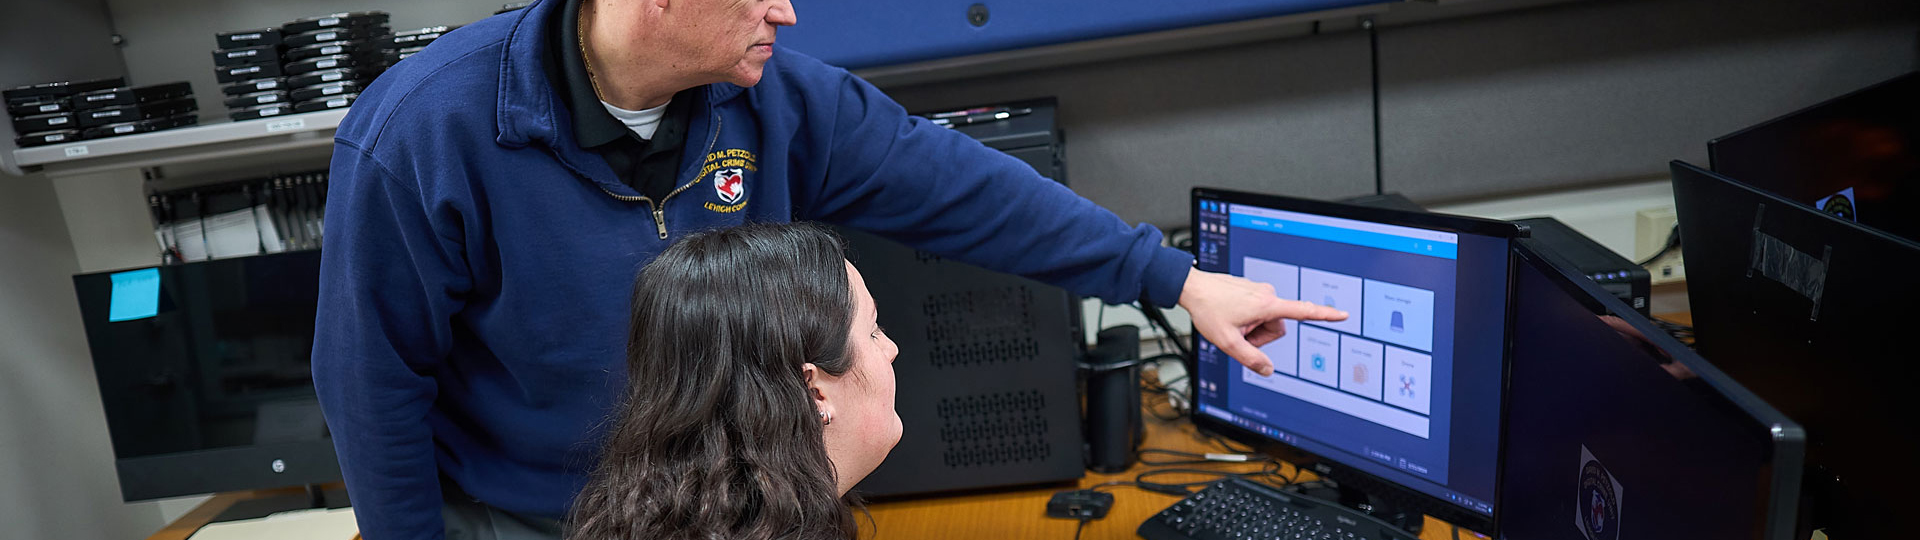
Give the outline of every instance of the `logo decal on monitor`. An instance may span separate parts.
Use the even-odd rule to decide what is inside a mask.
[[[1604,466],[1582,445],[1575,506],[1576,514],[1575,525],[1588,540],[1616,540],[1620,538],[1622,486]]]

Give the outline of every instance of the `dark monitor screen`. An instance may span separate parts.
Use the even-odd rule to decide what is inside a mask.
[[[1911,341],[1920,289],[1912,274],[1920,267],[1920,243],[1848,222],[1727,177],[1678,161],[1672,163],[1673,184],[1688,278],[1688,293],[1699,354],[1806,428],[1809,442],[1805,488],[1813,502],[1808,522],[1827,529],[1833,539],[1906,537],[1910,525],[1901,517],[1920,482],[1920,471],[1903,463],[1920,445],[1920,432],[1910,428],[1912,381],[1920,380],[1920,364]]]
[[[1798,427],[1586,278],[1558,269],[1522,241],[1514,281],[1505,459],[1501,476],[1501,537],[1519,540],[1722,539],[1787,540],[1793,532],[1803,441]]]
[[[1490,529],[1495,501],[1510,243],[1519,229],[1508,223],[1197,188],[1192,200],[1199,270],[1230,274],[1273,285],[1279,297],[1335,306],[1351,314],[1343,323],[1287,321],[1285,336],[1261,348],[1274,362],[1275,374],[1261,377],[1196,335],[1196,424],[1226,430],[1259,446],[1280,446],[1281,455],[1304,453],[1323,474],[1367,487],[1384,486],[1420,503],[1419,510],[1478,529]]]
[[[319,252],[306,251],[73,276],[126,500],[133,500],[222,491],[320,483],[339,480],[338,467],[313,388],[310,362],[318,284]]]
[[[1712,169],[1726,176],[1793,201],[1814,206],[1835,215],[1909,239],[1920,240],[1920,73],[1910,73],[1708,142]]]

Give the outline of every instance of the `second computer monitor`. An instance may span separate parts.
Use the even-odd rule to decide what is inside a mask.
[[[1920,370],[1912,338],[1920,288],[1912,275],[1920,263],[1920,243],[1847,221],[1726,176],[1677,161],[1670,164],[1689,281],[1688,293],[1699,354],[1806,428],[1809,441],[1805,489],[1811,504],[1805,519],[1836,540],[1903,537],[1911,527],[1905,518],[1920,472],[1905,462],[1920,446],[1920,432],[1910,427],[1914,388]]]
[[[1501,536],[1518,540],[1723,539],[1732,540],[1785,540],[1792,536],[1805,439],[1799,427],[1587,279],[1554,266],[1522,242],[1514,282],[1505,460],[1501,471]]]
[[[1274,362],[1275,373],[1265,377],[1245,368],[1214,345],[1196,337],[1196,423],[1289,457],[1313,461],[1315,471],[1369,491],[1388,490],[1389,499],[1413,501],[1413,510],[1488,531],[1494,514],[1510,242],[1520,231],[1511,223],[1362,207],[1196,187],[1192,198],[1198,267],[1273,285],[1280,297],[1333,306],[1351,314],[1341,322],[1286,322],[1286,335],[1260,348]]]

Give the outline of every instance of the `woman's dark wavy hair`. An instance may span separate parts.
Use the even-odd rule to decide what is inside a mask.
[[[628,353],[628,385],[605,439],[601,459],[568,513],[566,538],[581,540],[724,539],[852,539],[859,533],[850,509],[858,501],[838,497],[833,467],[824,445],[822,423],[804,380],[802,366],[807,362],[836,377],[849,371],[852,361],[848,340],[854,308],[841,240],[825,228],[806,224],[756,224],[690,235],[671,246],[640,272],[633,297]]]

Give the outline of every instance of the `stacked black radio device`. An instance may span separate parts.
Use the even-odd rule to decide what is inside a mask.
[[[389,64],[403,60],[418,52],[444,34],[460,27],[460,25],[443,25],[396,32],[392,35],[382,40],[381,45],[382,49],[389,59]]]
[[[393,63],[411,54],[452,28],[441,26],[393,33],[388,26],[389,14],[379,11],[363,11],[302,18],[278,27],[225,32],[216,35],[218,47],[213,53],[217,79],[221,82],[230,116],[236,121],[348,107],[370,82]]]
[[[4,91],[6,106],[16,132],[22,134],[15,140],[19,147],[30,147],[156,131],[195,124],[198,118],[192,114],[197,108],[189,82],[178,82],[140,87],[128,87],[123,77],[88,81],[46,83],[19,87]]]

